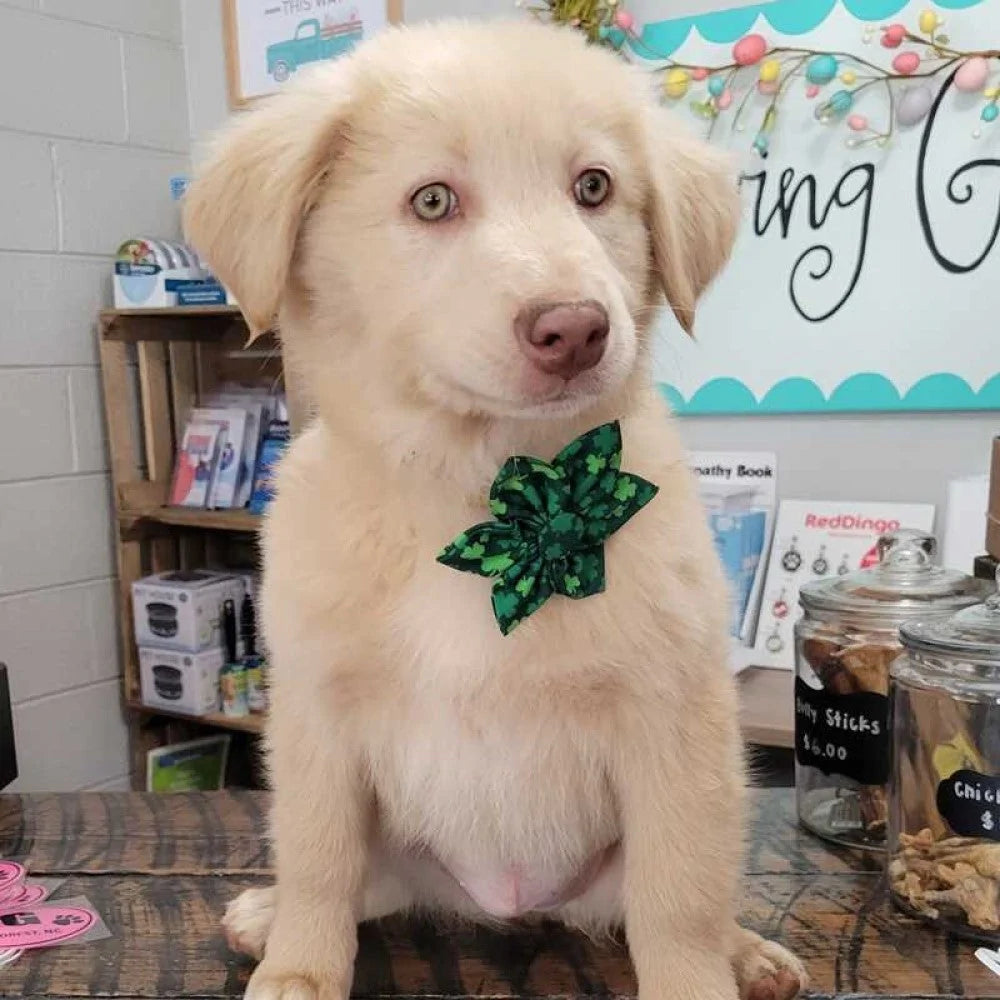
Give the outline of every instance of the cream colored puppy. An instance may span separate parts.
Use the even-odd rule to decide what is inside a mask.
[[[572,33],[533,25],[477,26],[454,24],[387,33],[344,60],[303,77],[231,125],[186,197],[188,235],[235,293],[253,329],[279,325],[288,363],[306,387],[319,415],[281,464],[277,498],[266,523],[262,615],[274,667],[268,735],[277,884],[241,897],[226,916],[231,941],[264,957],[249,986],[253,1000],[336,1000],[350,991],[357,922],[418,905],[491,920],[542,913],[592,930],[624,922],[644,1000],[759,1000],[792,996],[806,977],[789,953],[737,928],[744,777],[733,684],[726,667],[726,596],[715,554],[674,429],[650,379],[648,327],[662,290],[682,324],[690,330],[696,300],[728,256],[739,210],[733,169],[649,102],[628,68]],[[505,638],[492,617],[489,581],[439,565],[435,554],[461,530],[486,519],[490,482],[510,454],[550,458],[579,433],[615,418],[622,422],[625,468],[659,485],[660,493],[605,544],[607,592],[577,602],[556,595]]]

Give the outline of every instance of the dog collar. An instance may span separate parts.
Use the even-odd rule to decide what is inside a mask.
[[[504,463],[491,486],[489,507],[496,520],[475,525],[463,532],[441,551],[437,561],[454,569],[492,578],[492,610],[502,633],[506,635],[556,593],[576,600],[605,591],[604,543],[656,495],[658,487],[640,477],[620,470],[622,439],[618,421],[592,429],[567,445],[550,463],[530,456],[513,456]]]

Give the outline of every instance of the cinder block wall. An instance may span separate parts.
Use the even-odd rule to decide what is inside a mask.
[[[110,302],[110,271],[114,250],[130,234],[177,235],[177,207],[170,201],[168,178],[187,169],[189,138],[180,0],[0,0],[0,658],[10,666],[21,777],[14,790],[30,791],[125,787],[128,779],[126,733],[120,709],[110,499],[94,331],[96,310]]]

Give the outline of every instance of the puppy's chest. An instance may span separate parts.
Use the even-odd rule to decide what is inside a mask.
[[[369,755],[383,834],[401,849],[433,858],[486,912],[505,917],[556,904],[579,880],[589,881],[606,848],[620,837],[605,745],[599,734],[572,733],[551,706],[530,705],[512,697],[506,706],[495,703],[487,711],[471,697],[443,691],[412,698],[407,714],[371,731]]]

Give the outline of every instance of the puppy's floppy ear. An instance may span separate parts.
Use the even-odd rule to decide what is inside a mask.
[[[692,334],[696,301],[728,259],[735,239],[740,212],[736,165],[730,157],[687,133],[668,111],[650,107],[646,113],[647,147],[650,159],[651,197],[648,213],[654,259],[667,299],[680,325],[688,334]]]
[[[184,228],[189,241],[205,259],[212,270],[234,293],[254,337],[272,326],[285,288],[300,226],[317,197],[322,180],[329,169],[351,105],[351,59],[321,67],[292,82],[285,90],[236,117],[219,135],[184,199]]]

